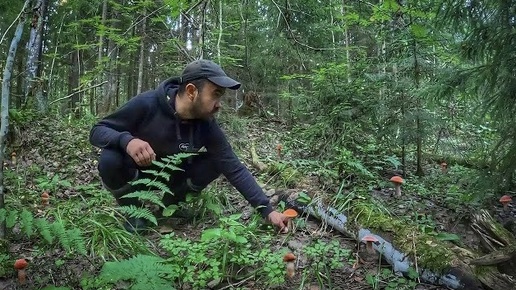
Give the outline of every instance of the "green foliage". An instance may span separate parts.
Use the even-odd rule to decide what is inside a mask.
[[[9,255],[1,253],[0,254],[0,277],[5,277],[5,276],[11,268],[12,262],[12,261],[9,256]]]
[[[129,259],[116,262],[106,262],[102,268],[99,276],[91,283],[87,285],[85,289],[98,289],[102,287],[110,285],[115,286],[122,282],[130,283],[123,289],[139,290],[158,290],[175,289],[168,280],[163,277],[173,272],[175,269],[163,263],[164,259],[156,256],[144,255],[137,255]]]
[[[253,249],[250,237],[254,237],[257,225],[257,218],[246,227],[238,221],[240,214],[224,217],[220,217],[218,227],[204,229],[198,242],[170,234],[163,237],[159,244],[170,254],[165,263],[175,269],[167,275],[167,278],[174,281],[180,285],[204,289],[210,281],[218,281],[228,278],[235,278],[232,273],[248,272],[256,276],[256,280],[263,280],[264,285],[276,285],[283,282],[285,273],[281,255],[272,253],[268,246],[261,249]],[[267,241],[262,237],[261,242]]]
[[[39,188],[44,191],[48,191],[52,193],[54,193],[61,188],[67,188],[72,187],[72,185],[69,180],[64,179],[60,179],[60,174],[56,174],[49,179],[47,176],[43,176],[37,177],[35,181],[36,181],[38,188]]]
[[[413,289],[417,286],[417,282],[414,281],[419,275],[413,268],[409,268],[408,274],[408,278],[398,276],[393,273],[392,270],[386,269],[384,268],[375,275],[371,274],[366,274],[366,282],[371,286],[373,290],[385,289],[386,290],[409,290]]]
[[[75,227],[67,228],[65,222],[59,219],[52,222],[50,222],[43,218],[34,218],[34,215],[26,209],[20,210],[13,209],[8,211],[6,208],[0,209],[0,223],[5,221],[7,229],[14,229],[17,224],[22,232],[27,238],[34,238],[37,232],[48,244],[52,245],[55,241],[59,242],[63,249],[69,253],[73,253],[75,252],[83,255],[87,254],[85,243],[81,230]]]
[[[163,196],[166,194],[174,194],[168,187],[166,183],[170,181],[171,174],[167,171],[182,171],[184,170],[178,167],[182,160],[196,154],[188,153],[179,153],[172,156],[162,158],[162,160],[156,160],[152,162],[161,170],[144,170],[143,172],[155,177],[153,179],[149,178],[141,178],[129,183],[133,186],[142,186],[146,189],[132,192],[121,197],[124,198],[136,198],[142,202],[142,206],[138,207],[134,205],[122,206],[119,208],[121,213],[129,217],[146,219],[155,225],[158,224],[157,220],[153,213],[150,209],[145,207],[145,203],[159,206],[159,208],[164,209],[166,208],[162,201]],[[169,209],[166,213],[170,214],[172,213]]]

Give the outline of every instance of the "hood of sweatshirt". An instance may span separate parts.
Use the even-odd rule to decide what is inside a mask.
[[[175,109],[175,97],[179,88],[179,77],[172,77],[165,80],[158,85],[157,90],[159,97],[160,106],[166,114],[172,117],[179,119],[179,117]]]

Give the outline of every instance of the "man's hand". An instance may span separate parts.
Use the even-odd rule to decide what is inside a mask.
[[[130,141],[127,145],[126,150],[127,154],[135,161],[137,165],[142,166],[147,166],[151,165],[154,159],[155,161],[156,155],[150,145],[146,142],[140,139],[135,138]]]
[[[280,233],[287,233],[288,231],[288,226],[287,228],[289,218],[281,213],[276,211],[272,211],[268,216],[268,220],[274,225],[278,227],[280,229]]]

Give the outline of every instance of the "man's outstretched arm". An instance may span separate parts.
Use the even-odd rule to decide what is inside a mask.
[[[286,228],[286,217],[280,213],[274,211],[270,203],[269,199],[258,184],[246,166],[244,166],[234,152],[225,135],[217,124],[213,121],[211,125],[210,136],[207,147],[208,153],[213,155],[217,166],[222,173],[228,180],[244,197],[251,205],[259,211],[264,218],[268,218],[271,222],[282,229]]]

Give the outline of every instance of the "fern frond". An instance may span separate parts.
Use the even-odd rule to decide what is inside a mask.
[[[137,218],[142,218],[147,220],[151,222],[155,225],[157,225],[157,221],[156,218],[151,211],[147,208],[140,208],[133,205],[128,205],[130,206],[123,206],[118,209],[122,212],[122,213],[130,217]]]
[[[143,190],[144,191],[136,191],[122,196],[122,198],[137,198],[141,201],[148,201],[152,203],[156,204],[163,208],[165,207],[161,199],[163,194],[156,193],[151,191],[147,191]]]
[[[131,290],[171,290],[175,289],[172,285],[171,281],[163,278],[164,274],[170,275],[175,269],[171,266],[162,264],[163,258],[157,256],[143,255],[138,255],[129,259],[115,262],[106,262],[102,268],[98,278],[102,283],[117,284],[122,281],[132,282]]]
[[[156,180],[154,180],[148,184],[149,187],[153,187],[158,189],[163,192],[167,193],[171,193],[171,192],[168,186],[165,184]]]
[[[150,170],[144,170],[141,172],[145,173],[150,174],[156,177],[160,177],[164,179],[166,180],[164,181],[169,181],[171,176],[170,174],[164,171]]]
[[[159,168],[164,169],[166,166],[166,164],[160,161],[155,160],[154,162],[153,160],[153,164],[157,165]]]
[[[20,227],[23,233],[25,233],[29,238],[32,236],[33,232],[33,224],[34,218],[32,212],[29,211],[25,209],[23,209],[20,215]]]
[[[13,228],[15,225],[18,219],[18,210],[14,209],[12,210],[11,210],[7,213],[7,217],[5,223],[6,221],[6,227],[9,228]]]
[[[85,242],[81,232],[79,228],[68,229],[67,234],[68,238],[73,248],[74,249],[79,253],[83,255],[87,254]]]
[[[178,167],[172,164],[168,164],[166,165],[167,169],[169,169],[173,171],[184,171],[184,169]]]
[[[7,212],[5,208],[1,208],[0,211],[0,223],[2,223],[6,220]]]
[[[142,179],[138,179],[129,183],[132,185],[148,185],[151,181],[152,183],[152,179],[148,178],[140,178]]]
[[[54,239],[50,229],[50,225],[48,221],[42,218],[37,218],[34,222],[34,224],[43,238],[50,244],[52,244]]]
[[[70,251],[71,249],[71,243],[68,236],[63,223],[61,220],[57,220],[50,225],[51,232],[54,233],[60,243],[65,250]]]

